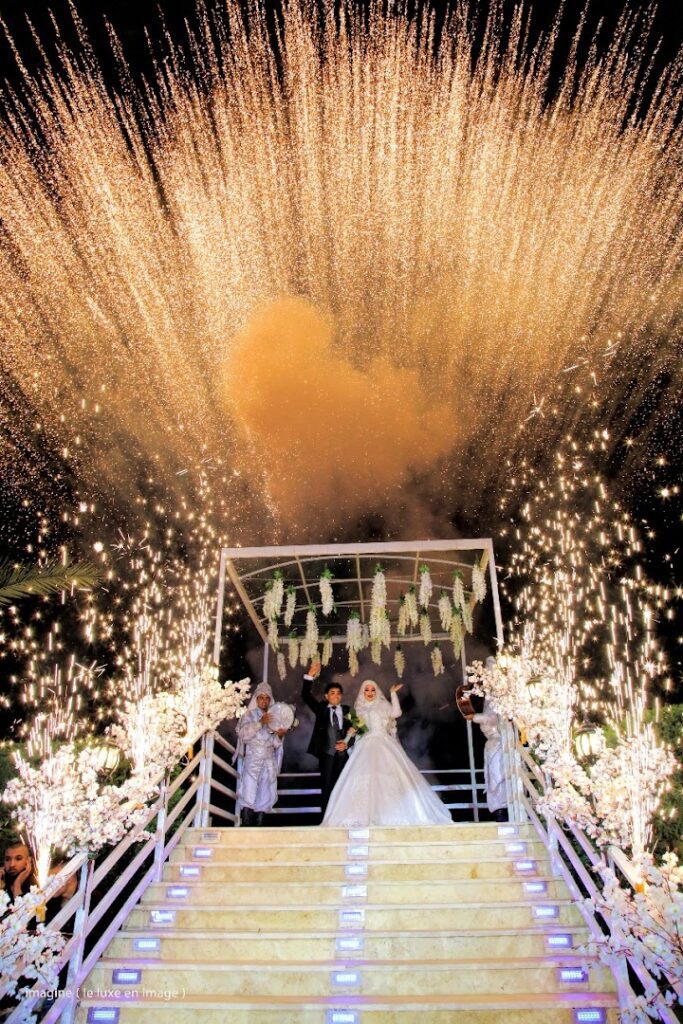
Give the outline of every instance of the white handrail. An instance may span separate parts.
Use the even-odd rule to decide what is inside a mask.
[[[39,1007],[44,995],[43,984],[39,981],[7,1018],[6,1024],[18,1024],[26,1011],[38,1012],[41,1024],[73,1024],[78,1001],[78,991],[99,958],[149,885],[160,877],[164,864],[188,827],[208,825],[210,812],[235,824],[237,816],[210,804],[210,792],[215,787],[234,799],[232,791],[213,782],[213,758],[224,771],[227,766],[214,753],[214,740],[222,747],[232,752],[234,747],[210,729],[197,738],[202,748],[184,765],[181,757],[173,768],[183,767],[172,782],[164,771],[153,780],[153,785],[160,785],[160,794],[149,804],[142,823],[129,831],[96,868],[85,852],[77,853],[58,875],[51,879],[47,898],[80,869],[79,889],[47,926],[51,930],[59,930],[74,918],[74,931],[56,960],[57,969],[68,968],[67,987],[41,1017]],[[121,859],[134,844],[140,840],[143,844],[122,872],[117,872]],[[114,909],[114,916],[100,935],[95,936],[94,930]],[[108,886],[106,893],[90,907],[91,897],[103,884]],[[139,834],[156,817],[155,833]],[[147,862],[147,867],[130,892],[125,892]],[[183,786],[187,787],[173,807],[168,806]]]
[[[515,783],[521,790],[522,807],[550,854],[553,871],[563,877],[594,939],[604,936],[604,929],[586,904],[586,896],[593,897],[599,895],[599,887],[591,877],[571,841],[573,840],[590,862],[592,868],[607,864],[606,854],[598,849],[587,834],[578,825],[561,824],[545,811],[542,816],[536,811],[537,800],[544,794],[545,782],[542,771],[523,747],[517,742],[513,771],[516,775]],[[617,991],[622,1011],[630,1005],[635,995],[630,983],[624,960],[615,961],[611,967],[617,983]],[[634,889],[638,881],[635,867],[622,850],[610,846],[609,857]],[[628,964],[644,988],[649,984],[657,982],[636,959],[628,958]],[[677,1024],[678,1019],[662,998],[657,1002],[656,1007],[664,1024]],[[610,914],[601,915],[608,930],[612,927]],[[679,998],[681,994],[677,986],[673,986]]]

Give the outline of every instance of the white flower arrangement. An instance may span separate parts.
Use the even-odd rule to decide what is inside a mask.
[[[433,585],[429,567],[424,563],[419,570],[420,577],[418,602],[420,607],[426,610],[429,606],[433,590]]]
[[[609,833],[612,842],[624,849],[629,849],[636,865],[641,863],[651,840],[651,822],[665,787],[677,764],[673,755],[658,743],[652,723],[641,724],[641,730],[637,735],[619,738],[616,748],[604,748],[590,770],[591,794],[596,813]]]
[[[397,623],[397,635],[403,637],[406,635],[409,623],[408,614],[408,610],[406,604],[406,598],[404,594],[402,594],[399,599],[399,603]]]
[[[331,635],[328,633],[323,640],[321,661],[323,666],[328,666],[332,658],[333,648],[333,641]]]
[[[386,577],[382,566],[378,564],[375,569],[372,586],[371,605],[371,620],[373,613],[378,613],[384,610],[386,606],[387,593],[386,588]]]
[[[300,659],[301,664],[304,665],[317,658],[318,654],[319,633],[315,609],[312,605],[309,605],[306,617],[306,630],[304,638],[301,644]]]
[[[12,903],[6,889],[0,888],[0,961],[2,965],[2,995],[20,1001],[37,982],[46,991],[55,990],[58,986],[59,967],[57,958],[66,943],[66,936],[39,923],[33,923],[27,928],[40,906],[45,904],[51,890],[38,890],[34,888],[28,894],[16,897]],[[23,1020],[36,1019],[27,1012]]]
[[[380,638],[372,639],[370,645],[371,653],[372,662],[380,666],[382,655],[382,643]]]
[[[276,618],[272,618],[268,622],[267,640],[270,647],[276,654],[279,649],[279,640],[278,623]]]
[[[405,668],[405,656],[399,643],[396,648],[394,658],[394,666],[398,678],[402,680]]]
[[[273,607],[274,617],[278,619],[281,613],[284,595],[284,582],[281,570],[274,571],[272,591],[271,594]]]
[[[426,647],[432,642],[433,637],[431,623],[428,612],[424,611],[420,615],[419,619],[420,633]]]
[[[466,602],[462,570],[456,569],[453,575],[453,594],[452,592],[454,610],[461,612]]]
[[[116,722],[109,728],[108,733],[113,743],[122,749],[131,762],[135,773],[139,775],[156,773],[174,762],[183,747],[187,732],[187,719],[177,695],[163,690],[156,694],[148,694],[136,701],[126,701],[121,708],[116,709]]]
[[[277,616],[274,595],[274,580],[269,580],[266,582],[263,603],[263,617],[265,621],[270,621]]]
[[[447,633],[450,632],[453,616],[453,609],[450,596],[446,590],[442,590],[440,596],[438,603],[438,608],[442,630]]]
[[[319,588],[321,597],[322,609],[322,613],[326,618],[333,611],[334,605],[334,599],[331,581],[334,578],[332,572],[326,568],[321,575],[319,582]]]
[[[54,851],[59,849],[71,854],[76,849],[75,822],[80,810],[80,803],[88,799],[79,777],[76,752],[72,743],[66,743],[49,753],[36,768],[18,752],[13,755],[18,775],[7,782],[2,799],[12,809],[12,815],[22,830],[34,855],[38,884],[44,887],[47,883],[50,865]]]
[[[416,590],[414,585],[411,585],[408,590],[405,596],[405,606],[409,624],[411,628],[417,627],[419,620],[419,614]]]
[[[354,677],[358,674],[359,668],[359,662],[356,650],[352,648],[349,648],[348,657],[348,666],[350,675]]]
[[[360,649],[364,650],[370,647],[370,632],[369,627],[367,623],[363,623],[361,630],[361,645]]]
[[[281,613],[284,595],[284,583],[281,571],[276,569],[272,579],[266,582],[263,604],[263,616],[266,621],[279,618]]]
[[[277,669],[280,680],[285,680],[287,673],[287,664],[285,655],[282,651],[278,651],[276,661]]]
[[[290,666],[295,669],[299,662],[299,642],[295,631],[289,633],[287,644],[288,644],[288,658]]]
[[[435,643],[431,653],[431,661],[434,675],[439,676],[445,672],[442,653],[438,643]]]
[[[462,615],[463,624],[467,633],[472,634],[473,630],[473,625],[472,610],[468,601],[466,599],[460,610]]]
[[[360,617],[357,612],[351,612],[347,621],[346,638],[346,649],[350,652],[358,653],[363,647]]]
[[[453,646],[454,656],[456,660],[460,657],[463,640],[463,625],[461,616],[459,611],[454,610],[452,615],[449,633],[450,640]]]
[[[475,562],[472,568],[472,591],[475,603],[482,603],[486,596],[486,578],[479,562]]]
[[[284,624],[287,629],[290,629],[296,609],[296,591],[294,586],[287,586],[284,619]]]
[[[640,866],[642,882],[635,890],[623,887],[614,872],[606,866],[600,869],[603,884],[602,893],[586,902],[590,910],[603,916],[611,924],[611,933],[591,940],[580,952],[597,957],[610,967],[617,960],[628,959],[642,966],[650,977],[662,983],[663,992],[654,980],[646,986],[644,994],[622,1013],[622,1019],[630,1024],[643,1024],[651,1019],[660,1020],[658,1008],[663,1002],[671,1007],[677,1001],[669,985],[680,995],[683,985],[683,870],[674,853],[665,853],[661,865],[656,866],[648,853],[643,856]]]

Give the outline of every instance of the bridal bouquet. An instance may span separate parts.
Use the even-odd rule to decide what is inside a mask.
[[[351,708],[344,718],[349,723],[350,727],[354,729],[357,736],[361,736],[368,731],[368,727],[365,721],[357,713],[354,708]]]

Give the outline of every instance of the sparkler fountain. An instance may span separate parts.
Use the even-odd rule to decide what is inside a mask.
[[[186,62],[173,44],[148,89],[137,90],[122,67],[120,88],[112,95],[84,38],[78,54],[61,48],[61,65],[27,79],[22,95],[4,94],[0,166],[0,301],[3,474],[34,489],[62,456],[85,492],[114,491],[118,505],[131,503],[142,469],[177,496],[177,476],[197,450],[227,463],[224,488],[235,518],[261,519],[264,501],[278,525],[314,535],[312,507],[324,510],[329,532],[351,527],[357,514],[407,503],[410,480],[471,515],[512,448],[542,459],[592,400],[599,415],[615,419],[615,446],[653,381],[669,376],[660,407],[671,409],[680,390],[682,173],[677,98],[680,63],[668,69],[647,103],[639,90],[644,70],[628,49],[642,26],[625,18],[611,47],[580,64],[574,50],[561,80],[548,100],[553,37],[528,52],[522,8],[507,33],[502,13],[494,8],[477,49],[471,11],[457,4],[440,34],[425,7],[411,21],[399,7],[373,4],[367,16],[347,8],[321,15],[303,2],[285,5],[277,40],[268,32],[264,10],[245,17],[231,0],[210,14],[202,9]],[[587,396],[590,379],[599,379],[600,402]],[[235,496],[236,473],[251,493]]]

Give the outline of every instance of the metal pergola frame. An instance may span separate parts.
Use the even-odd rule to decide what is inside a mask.
[[[225,587],[228,577],[268,652],[265,621],[258,609],[263,600],[263,592],[253,597],[246,588],[256,581],[264,581],[277,570],[293,569],[298,582],[289,581],[305,597],[305,603],[296,605],[299,610],[319,605],[310,589],[317,584],[317,579],[307,578],[305,568],[308,564],[343,559],[355,562],[356,575],[340,577],[339,582],[356,584],[358,597],[336,603],[338,607],[358,611],[362,622],[366,621],[366,600],[363,593],[363,585],[372,583],[372,574],[362,572],[361,561],[374,562],[389,558],[407,563],[411,570],[406,574],[388,576],[386,583],[406,587],[417,582],[420,564],[428,558],[430,565],[445,569],[471,570],[474,563],[455,556],[465,552],[479,553],[479,564],[489,577],[489,591],[492,599],[497,643],[503,645],[503,629],[493,545],[491,538],[476,539],[402,541],[374,543],[221,548],[214,655],[215,663],[219,663]],[[264,563],[254,570],[240,573],[239,562],[256,561]],[[417,633],[400,638],[401,643],[419,641],[421,636]],[[343,643],[346,635],[340,633],[332,637],[333,643]],[[398,597],[388,596],[387,605],[398,604]],[[444,639],[447,635],[434,630],[434,640]],[[436,606],[438,597],[431,603]]]
[[[342,560],[355,566],[355,574],[336,577],[337,584],[355,584],[355,596],[335,603],[339,608],[358,611],[362,622],[366,622],[369,602],[363,590],[371,585],[375,563],[388,560],[401,565],[401,573],[387,573],[387,607],[398,606],[399,593],[389,593],[398,586],[404,589],[417,582],[421,562],[428,562],[431,573],[449,572],[451,581],[454,568],[463,570],[466,592],[475,561],[488,575],[487,597],[492,601],[497,646],[504,645],[503,628],[493,544],[491,538],[377,542],[351,544],[299,545],[221,548],[214,653],[214,661],[219,664],[226,583],[230,581],[264,645],[263,678],[268,678],[269,649],[265,621],[259,610],[262,606],[266,582],[277,569],[288,574],[287,583],[297,591],[297,609],[304,612],[309,606],[320,607],[317,588],[319,576],[306,576],[307,567]],[[472,724],[466,721],[470,780],[468,787],[458,784],[437,786],[442,790],[471,790],[471,804],[452,803],[446,806],[461,809],[472,808],[474,820],[479,821],[478,784],[474,755]],[[398,638],[392,633],[392,643],[422,641],[419,632]],[[344,628],[331,637],[334,643],[345,643],[345,622],[334,622]],[[463,679],[467,662],[465,636],[460,650]],[[432,638],[436,641],[446,639],[447,635],[434,629]],[[439,596],[435,594],[429,609],[436,607]],[[316,808],[301,808],[300,811],[313,812]],[[474,559],[467,561],[466,553],[474,554]],[[299,792],[310,794],[316,791],[307,789]],[[470,592],[470,608],[475,606]],[[257,562],[256,568],[244,564]],[[258,593],[252,592],[258,584]]]

